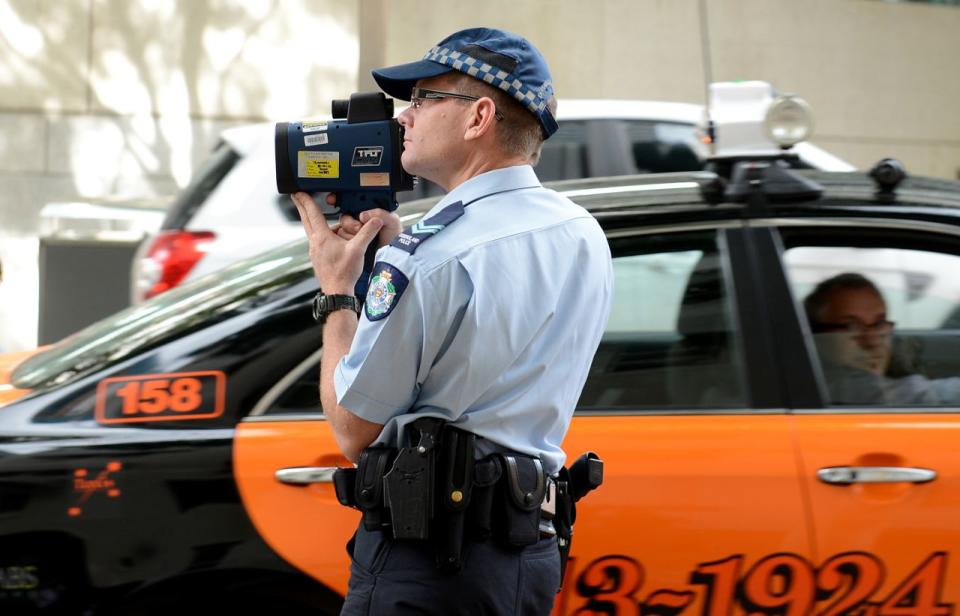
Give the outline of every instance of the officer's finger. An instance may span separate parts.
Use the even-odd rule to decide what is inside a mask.
[[[325,200],[327,204],[331,206],[335,206],[337,201],[337,197],[336,193],[330,193],[326,194]]]
[[[362,250],[365,250],[367,245],[370,243],[380,230],[383,224],[381,220],[375,218],[363,225],[357,234],[350,240],[350,244],[354,245],[358,244]]]
[[[299,200],[296,193],[290,195],[291,200],[294,204],[306,233],[309,237],[312,233],[312,226],[309,219],[305,213],[304,209]]]
[[[371,210],[367,210],[360,213],[360,220],[365,223],[375,218],[380,219],[383,224],[380,235],[379,242],[381,246],[388,244],[402,231],[402,222],[395,212],[389,212],[383,209],[377,208]]]
[[[309,236],[320,235],[333,235],[319,207],[310,195],[304,192],[297,192],[292,195],[304,225],[306,231]]]
[[[342,228],[355,235],[360,229],[362,225],[361,221],[359,220],[348,214],[342,214],[340,218],[340,223]],[[361,219],[362,221],[362,212],[361,214]]]

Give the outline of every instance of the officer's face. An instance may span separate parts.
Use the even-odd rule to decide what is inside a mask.
[[[869,288],[843,289],[834,290],[829,301],[819,316],[820,322],[833,326],[830,333],[818,334],[818,348],[832,362],[861,369],[880,375],[885,373],[890,362],[891,346],[891,329],[887,320],[885,300]]]
[[[407,107],[399,116],[398,120],[405,130],[403,151],[401,161],[404,168],[408,173],[425,178],[438,184],[445,189],[450,190],[450,179],[462,166],[465,160],[464,124],[467,107],[450,98],[424,100],[420,108]],[[417,81],[417,86],[441,91],[451,91],[450,79],[446,76]]]

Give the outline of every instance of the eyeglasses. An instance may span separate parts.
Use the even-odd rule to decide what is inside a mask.
[[[421,109],[424,100],[437,100],[445,98],[451,98],[470,101],[479,101],[480,97],[456,93],[447,92],[415,87],[411,92],[411,106],[415,109]],[[504,116],[496,109],[495,116],[498,121],[502,121]]]
[[[840,333],[847,333],[853,335],[863,335],[869,333],[874,334],[885,335],[891,333],[896,323],[888,320],[882,320],[872,324],[867,324],[857,320],[847,322],[837,323],[811,322],[811,325],[815,333],[831,332]]]

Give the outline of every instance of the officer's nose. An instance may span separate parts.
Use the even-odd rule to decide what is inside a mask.
[[[412,121],[413,115],[412,106],[405,109],[398,115],[397,119],[400,125],[406,129],[412,125]]]

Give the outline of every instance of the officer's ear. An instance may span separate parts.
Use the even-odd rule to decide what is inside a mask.
[[[496,106],[493,100],[488,97],[482,97],[471,104],[467,119],[464,136],[465,141],[476,140],[493,131],[493,126],[496,121]]]

